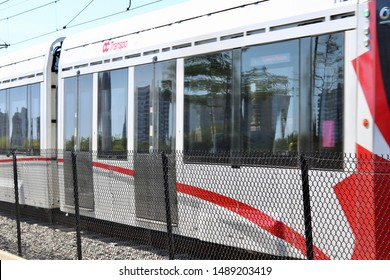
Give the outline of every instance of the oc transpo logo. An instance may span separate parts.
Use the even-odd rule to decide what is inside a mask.
[[[380,11],[379,13],[379,17],[381,21],[380,20],[380,24],[390,24],[390,8],[388,7],[383,7]]]
[[[127,48],[128,44],[128,41],[121,41],[117,42],[112,40],[113,41],[107,41],[103,43],[102,48],[102,52],[105,53],[116,50],[121,50]]]

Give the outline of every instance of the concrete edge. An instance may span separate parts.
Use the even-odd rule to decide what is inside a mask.
[[[22,260],[24,259],[16,255],[14,255],[8,252],[0,250],[0,260]]]

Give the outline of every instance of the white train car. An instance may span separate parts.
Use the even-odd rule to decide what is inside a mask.
[[[58,71],[58,102],[55,106],[56,73],[51,71],[52,50],[62,39],[41,50],[0,63],[0,113],[21,114],[17,91],[27,90],[25,103],[34,104],[34,87],[40,90],[40,116],[33,116],[34,108],[28,108],[29,128],[34,129],[34,119],[39,118],[39,141],[34,141],[34,130],[22,143],[13,136],[14,124],[8,119],[0,128],[0,149],[23,148],[31,153],[20,157],[30,168],[45,169],[43,177],[50,183],[58,174],[59,192],[53,184],[31,182],[27,169],[20,176],[22,203],[45,208],[55,207],[59,193],[60,209],[65,212],[74,212],[72,152],[76,152],[77,172],[81,214],[92,218],[162,231],[166,230],[162,152],[169,157],[170,200],[175,234],[210,242],[283,257],[307,258],[301,176],[296,154],[316,155],[309,171],[314,251],[314,259],[388,259],[388,235],[389,171],[380,167],[389,162],[380,155],[389,154],[390,130],[388,125],[390,92],[389,77],[390,0],[313,1],[249,0],[201,1],[196,0],[70,36],[63,40]],[[10,173],[0,179],[1,201],[11,201],[12,178]],[[57,163],[50,168],[52,156],[35,155],[34,150],[58,149]],[[257,154],[260,150],[268,152],[255,162],[249,157],[235,155]],[[29,196],[31,189],[43,188],[38,200]],[[330,155],[354,155],[351,161],[323,156]],[[11,168],[11,159],[1,156],[0,165]]]
[[[43,208],[54,208],[59,206],[58,180],[53,180],[57,177],[56,164],[57,126],[56,122],[57,114],[57,73],[59,49],[62,39],[58,39],[53,42],[47,43],[1,57],[0,63],[0,165],[2,173],[0,180],[0,201],[14,202],[14,183],[12,159],[9,152],[13,151],[17,154],[18,170],[18,184],[21,204]]]

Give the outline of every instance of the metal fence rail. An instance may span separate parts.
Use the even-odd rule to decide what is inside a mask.
[[[152,152],[145,154],[131,152],[124,154],[102,154],[86,152],[41,151],[40,156],[12,153],[10,158],[0,159],[0,186],[3,192],[0,201],[15,213],[15,219],[8,215],[0,221],[6,226],[0,233],[4,240],[17,240],[17,248],[9,242],[0,242],[0,248],[11,251],[28,258],[75,259],[112,259],[151,258],[173,259],[177,258],[262,259],[390,259],[389,230],[390,172],[389,155],[292,154],[175,152]],[[37,209],[49,215],[49,223],[44,225],[46,232],[42,235],[34,224],[25,218],[25,214],[30,215]],[[59,222],[68,224],[71,229],[59,226]],[[5,190],[10,194],[13,187],[14,198],[7,196]],[[9,227],[10,220],[17,226]]]

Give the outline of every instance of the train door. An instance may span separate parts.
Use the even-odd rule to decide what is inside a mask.
[[[135,154],[134,158],[135,180],[135,190],[136,214],[137,218],[162,222],[166,222],[163,171],[161,152],[163,152],[168,155],[168,167],[169,177],[170,199],[173,223],[177,223],[177,210],[176,179],[174,155],[172,153],[175,149],[175,111],[176,71],[176,60],[143,65],[135,67]]]
[[[93,81],[92,74],[89,75],[79,75],[75,77],[68,78],[64,80],[64,141],[65,145],[64,160],[65,203],[67,206],[74,206],[74,201],[73,168],[71,152],[76,151],[77,176],[79,192],[79,204],[82,209],[94,210],[93,181],[91,144],[92,146],[92,103]]]

